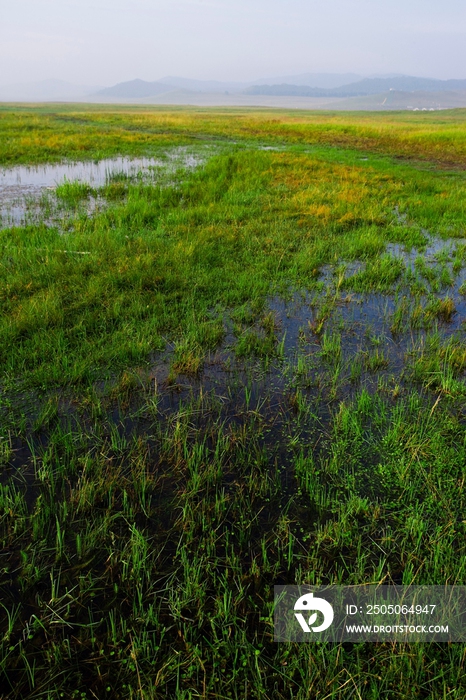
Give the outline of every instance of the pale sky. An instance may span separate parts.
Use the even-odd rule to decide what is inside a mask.
[[[136,78],[155,80],[170,75],[201,79],[240,80],[307,72],[401,73],[436,78],[466,78],[466,1],[460,0],[92,0],[0,0],[0,85],[54,78],[87,85],[108,85]]]

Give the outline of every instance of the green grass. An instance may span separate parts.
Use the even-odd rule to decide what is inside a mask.
[[[196,169],[160,170],[155,179],[115,176],[99,188],[65,181],[40,206],[39,222],[0,230],[0,538],[4,552],[0,566],[2,650],[0,656],[2,698],[278,699],[463,700],[466,690],[463,644],[274,644],[272,618],[274,583],[359,584],[371,583],[466,584],[464,479],[466,475],[464,289],[465,111],[419,114],[315,114],[303,112],[55,106],[0,108],[0,162],[7,164],[101,157],[116,154],[169,156],[173,148],[187,144],[201,160]],[[90,216],[82,208],[91,196],[103,204]],[[62,222],[46,223],[57,210]]]
[[[306,144],[355,148],[365,151],[424,161],[443,166],[464,167],[466,162],[465,109],[449,110],[430,114],[396,113],[350,113],[312,112],[285,110],[226,108],[219,110],[208,108],[176,107],[170,108],[151,106],[58,105],[51,111],[48,106],[1,105],[0,112],[3,137],[0,146],[0,163],[43,162],[65,158],[98,158],[120,153],[145,154],[156,146],[215,140],[249,140],[258,145]]]
[[[125,199],[93,217],[78,218],[64,248],[60,229],[38,226],[1,232],[1,245],[8,263],[4,265],[3,314],[0,335],[5,352],[1,357],[8,376],[19,375],[38,384],[76,381],[92,376],[93,368],[102,364],[123,365],[144,361],[151,349],[163,347],[163,337],[183,327],[200,351],[212,342],[204,335],[209,323],[220,323],[219,310],[262,298],[283,283],[310,288],[321,265],[340,259],[366,259],[366,269],[342,281],[341,286],[355,291],[388,290],[403,276],[403,262],[381,253],[387,243],[398,240],[398,224],[392,233],[392,209],[403,200],[415,229],[417,210],[409,208],[413,190],[420,193],[430,207],[429,230],[462,236],[464,184],[458,181],[448,192],[449,222],[444,224],[445,197],[438,198],[443,176],[414,172],[409,180],[406,170],[386,175],[388,166],[368,167],[329,163],[313,156],[268,153],[233,149],[232,153],[213,157],[206,165],[176,186],[130,184]],[[73,201],[82,195],[82,185],[64,183],[57,192],[60,200]],[[13,355],[6,349],[15,346]]]

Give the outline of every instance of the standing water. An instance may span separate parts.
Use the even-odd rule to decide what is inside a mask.
[[[37,206],[42,195],[54,189],[65,182],[77,182],[86,183],[93,187],[100,187],[116,176],[132,177],[139,176],[154,177],[156,171],[171,172],[179,168],[192,169],[202,161],[200,157],[188,152],[183,147],[166,154],[162,158],[148,157],[133,158],[127,157],[119,157],[87,162],[71,162],[30,166],[23,165],[0,169],[0,227],[24,224],[28,207]]]

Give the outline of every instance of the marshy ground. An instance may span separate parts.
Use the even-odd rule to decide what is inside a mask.
[[[320,114],[275,111],[54,107],[0,108],[0,181],[3,185],[0,273],[1,335],[0,451],[2,698],[345,699],[462,699],[466,696],[465,647],[459,644],[274,644],[272,618],[273,584],[466,584],[465,534],[466,422],[466,110],[428,114]],[[46,163],[68,169],[51,176]]]

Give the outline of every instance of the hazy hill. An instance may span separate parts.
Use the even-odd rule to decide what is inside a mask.
[[[382,93],[388,90],[396,90],[408,92],[412,92],[421,90],[426,91],[449,91],[466,90],[466,80],[440,80],[407,76],[402,76],[393,78],[367,78],[355,83],[340,87],[332,90],[332,96],[344,96],[352,94],[357,95],[366,95]]]
[[[252,81],[244,82],[205,80],[197,80],[179,77],[167,76],[158,81],[190,90],[206,92],[240,92],[253,85],[259,85],[285,83],[296,85],[302,85],[330,89],[341,86],[361,80],[364,76],[353,73],[338,74],[328,73],[304,73],[302,74],[276,77],[262,78]]]
[[[339,74],[327,73],[302,73],[304,74],[283,76],[276,78],[269,78],[256,80],[249,84],[249,86],[254,85],[289,84],[297,86],[306,86],[315,88],[330,89],[353,83],[362,80],[363,76],[352,73]]]
[[[368,78],[332,89],[324,89],[309,85],[309,86],[290,84],[277,84],[255,85],[246,89],[244,94],[255,95],[267,95],[319,97],[350,97],[381,94],[391,90],[410,92],[422,91],[447,92],[466,90],[466,80],[439,80],[406,76],[400,76],[391,78]]]
[[[277,77],[263,78],[257,80],[244,82],[205,80],[197,80],[179,77],[169,76],[163,78],[157,81],[178,87],[195,91],[208,92],[241,92],[253,85],[258,85],[282,83],[286,83],[296,85],[304,85],[329,89],[345,85],[362,79],[363,76],[352,73],[339,74],[327,73],[302,73],[304,74]]]
[[[227,81],[205,80],[198,80],[180,77],[171,76],[167,76],[155,82],[173,85],[175,87],[187,90],[212,93],[219,92],[240,92],[250,85],[250,82],[237,82]]]
[[[136,78],[135,80],[123,82],[96,92],[94,96],[109,97],[113,97],[142,98],[149,97],[175,90],[175,86],[162,83],[157,81],[151,82],[144,81]]]
[[[249,87],[244,90],[244,94],[249,95],[263,95],[286,96],[320,97],[327,97],[332,96],[332,90],[301,85],[303,86],[297,85],[282,83],[284,84],[272,84],[256,85]]]
[[[175,89],[179,89],[205,93],[242,93],[252,86],[262,85],[268,90],[279,81],[297,86],[310,86],[323,90],[345,85],[361,78],[359,75],[350,73],[345,74],[317,73],[305,73],[303,74],[278,78],[260,79],[256,81],[244,82],[205,80],[198,80],[174,76],[167,76],[156,81],[148,82],[139,79],[125,82],[101,90],[96,94],[105,97],[115,97],[140,98],[151,97]],[[246,94],[297,94],[293,89],[290,93],[246,92]],[[312,94],[307,92],[299,94]]]

